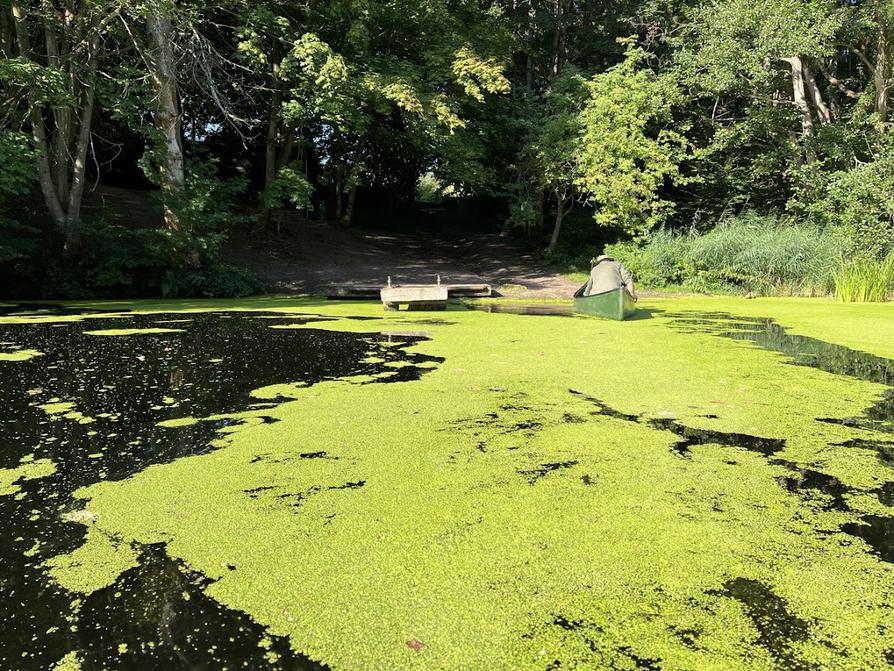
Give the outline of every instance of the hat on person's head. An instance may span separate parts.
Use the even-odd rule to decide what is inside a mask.
[[[591,260],[591,264],[595,266],[596,265],[604,261],[613,261],[614,259],[608,255],[602,254]]]

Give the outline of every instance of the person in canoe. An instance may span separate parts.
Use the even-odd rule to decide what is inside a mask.
[[[625,266],[606,255],[601,255],[591,261],[592,267],[589,279],[582,292],[583,296],[589,296],[603,293],[624,287],[634,300],[638,299],[633,278]]]

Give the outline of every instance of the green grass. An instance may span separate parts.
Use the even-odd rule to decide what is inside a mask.
[[[361,332],[425,330],[433,335],[414,348],[445,360],[419,381],[383,385],[367,379],[333,380],[307,387],[282,384],[254,391],[258,399],[286,397],[289,401],[257,412],[281,421],[232,426],[218,438],[223,449],[148,468],[128,480],[97,483],[76,493],[90,514],[85,546],[48,562],[57,581],[78,592],[110,584],[134,559],[108,546],[164,542],[168,554],[212,579],[207,594],[289,638],[295,648],[337,669],[542,669],[557,661],[563,668],[634,669],[638,660],[658,660],[664,670],[776,671],[780,654],[800,668],[886,669],[885,651],[894,647],[894,568],[875,557],[863,542],[836,530],[861,514],[888,514],[870,490],[891,479],[889,469],[867,450],[834,446],[872,433],[814,418],[858,416],[885,388],[783,363],[779,355],[727,339],[670,328],[665,314],[685,309],[774,316],[805,334],[867,348],[890,348],[888,306],[850,306],[830,301],[691,299],[641,300],[653,318],[622,323],[451,310],[427,324],[427,314],[386,314],[375,304],[291,301],[277,309],[335,316],[382,316],[377,322],[341,319],[308,327]],[[855,489],[845,513],[790,494],[776,480],[790,472],[756,453],[714,444],[696,445],[686,460],[670,449],[680,436],[645,423],[606,416],[570,388],[590,395],[621,412],[646,418],[673,418],[688,426],[787,439],[779,458],[811,466]],[[734,579],[761,582],[808,629],[805,636],[771,622],[779,638],[770,650],[759,628],[767,623],[723,590]],[[530,475],[548,464],[567,464],[532,481]],[[327,452],[331,459],[299,459],[308,450]],[[243,310],[262,303],[242,301],[230,304]],[[175,302],[151,309],[177,310]],[[363,480],[358,489],[337,488]]]
[[[608,246],[605,251],[626,265],[635,276],[638,286],[647,289],[664,290],[670,288],[701,293],[779,295],[829,295],[833,287],[832,274],[838,263],[839,252],[832,236],[822,229],[754,214],[745,214],[720,223],[709,232],[699,235],[690,235],[664,230],[655,231],[646,243],[625,242]]]
[[[886,301],[894,288],[894,253],[883,260],[861,259],[843,265],[834,273],[835,290],[836,296],[840,301],[861,303]]]

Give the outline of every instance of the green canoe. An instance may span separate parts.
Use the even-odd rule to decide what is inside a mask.
[[[602,293],[583,297],[583,287],[574,295],[574,308],[575,312],[617,320],[624,320],[636,311],[635,301],[625,288],[620,288]]]

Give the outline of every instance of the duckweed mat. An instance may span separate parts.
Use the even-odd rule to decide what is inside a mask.
[[[457,306],[435,319],[419,313],[385,313],[375,304],[283,299],[257,301],[7,306],[0,317],[0,518],[6,539],[0,554],[0,668],[21,669],[739,669],[888,669],[894,667],[894,427],[894,362],[887,344],[894,331],[892,306],[847,306],[812,300],[681,299],[642,301],[639,319],[621,324],[590,318],[474,311]]]

